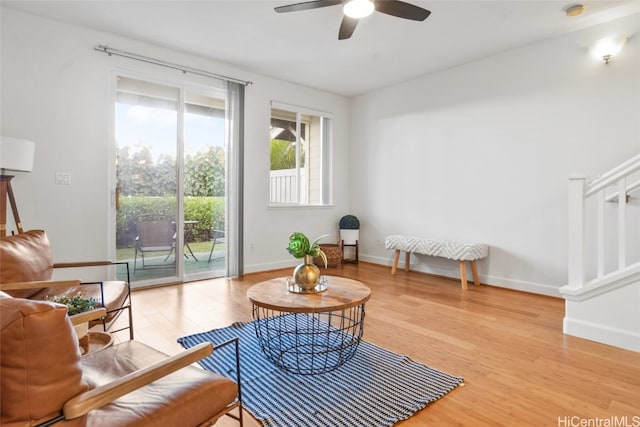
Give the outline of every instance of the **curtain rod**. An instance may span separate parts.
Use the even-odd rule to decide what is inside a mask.
[[[98,45],[94,50],[108,54],[109,56],[114,55],[132,59],[144,62],[169,68],[181,71],[184,73],[189,73],[207,77],[215,78],[242,84],[247,86],[253,83],[250,81],[246,81],[202,70],[168,62],[153,58],[148,57],[133,53],[112,48],[106,45]]]

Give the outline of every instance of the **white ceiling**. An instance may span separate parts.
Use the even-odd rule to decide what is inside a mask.
[[[361,20],[351,39],[339,41],[337,35],[342,16],[341,6],[281,14],[274,12],[273,7],[299,2],[303,0],[257,0],[141,1],[85,0],[13,1],[1,0],[3,6],[65,22],[80,25],[227,62],[245,70],[348,96],[352,96],[537,41],[605,22],[640,11],[640,1],[585,1],[585,13],[577,17],[566,17],[564,9],[578,2],[570,0],[435,1],[406,0],[433,12],[424,22],[410,21],[378,13]]]

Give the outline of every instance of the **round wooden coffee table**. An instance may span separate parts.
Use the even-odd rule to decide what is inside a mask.
[[[327,289],[317,293],[295,293],[289,291],[287,277],[273,279],[255,284],[247,291],[247,295],[253,306],[253,316],[255,320],[256,333],[263,351],[269,359],[279,367],[292,373],[309,375],[327,372],[337,368],[353,357],[362,337],[366,301],[370,298],[371,292],[367,286],[356,280],[333,276],[325,276],[327,283]]]

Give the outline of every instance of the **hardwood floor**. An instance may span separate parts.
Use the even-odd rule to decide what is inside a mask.
[[[563,335],[564,300],[513,291],[485,285],[462,291],[458,280],[435,277],[420,273],[399,271],[394,278],[388,267],[361,263],[327,270],[326,274],[344,276],[363,281],[372,289],[372,296],[366,307],[364,339],[397,353],[406,354],[415,360],[437,369],[465,378],[465,384],[398,425],[403,427],[426,426],[603,426],[607,425],[640,426],[640,354],[581,339]],[[182,350],[175,340],[180,336],[226,326],[234,321],[251,321],[251,308],[245,293],[252,284],[271,278],[290,274],[290,269],[248,275],[235,279],[217,279],[133,292],[135,335],[137,339],[171,354]],[[217,422],[220,427],[238,425],[227,418]],[[251,427],[261,425],[248,415],[244,424]]]

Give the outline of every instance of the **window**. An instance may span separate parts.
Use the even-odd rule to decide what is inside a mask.
[[[332,120],[329,114],[319,112],[304,108],[272,102],[270,134],[270,204],[275,205],[325,205],[330,204],[330,151],[332,136],[331,124]]]

